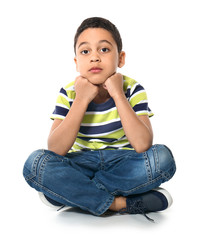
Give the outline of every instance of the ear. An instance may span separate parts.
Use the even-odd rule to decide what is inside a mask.
[[[76,55],[74,58],[74,61],[76,65],[76,71],[79,72],[78,69],[78,65]]]
[[[124,51],[121,51],[119,55],[119,60],[118,67],[121,68],[125,65],[125,57],[126,55]]]

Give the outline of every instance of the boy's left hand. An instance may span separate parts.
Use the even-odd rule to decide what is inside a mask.
[[[122,74],[118,73],[116,73],[111,76],[104,82],[103,86],[109,93],[109,95],[113,98],[114,98],[120,95],[124,95],[123,86],[123,78]]]

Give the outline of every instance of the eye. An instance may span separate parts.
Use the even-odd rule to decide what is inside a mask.
[[[89,53],[89,51],[88,50],[84,50],[80,52],[82,53],[81,54],[85,55]]]
[[[100,51],[104,53],[109,52],[109,49],[107,48],[102,48]]]

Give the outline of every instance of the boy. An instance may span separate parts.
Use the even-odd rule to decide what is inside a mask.
[[[40,193],[42,200],[50,206],[64,206],[78,207],[95,215],[101,215],[109,209],[113,211],[134,214],[142,214],[164,210],[171,205],[172,199],[169,193],[158,186],[169,179],[175,174],[175,162],[170,150],[164,145],[152,145],[153,133],[149,117],[153,115],[148,106],[147,98],[144,88],[137,82],[116,72],[118,67],[122,68],[125,63],[125,54],[122,50],[122,40],[116,27],[106,19],[94,17],[84,20],[78,29],[75,38],[74,44],[76,68],[80,75],[72,82],[60,90],[55,110],[52,115],[53,122],[48,141],[48,150],[39,150],[32,153],[25,164],[23,173],[27,182]]]

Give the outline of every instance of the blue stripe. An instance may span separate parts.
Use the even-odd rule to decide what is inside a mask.
[[[137,92],[144,90],[144,89],[139,83],[135,88],[132,94],[133,95]]]
[[[60,90],[60,94],[61,93],[67,96],[67,93],[65,89],[63,88],[61,88]]]
[[[148,106],[148,111],[151,112],[152,112],[150,108]]]
[[[85,126],[81,126],[79,132],[83,134],[101,134],[106,133],[112,131],[116,131],[121,128],[122,128],[122,126],[121,121],[117,121],[117,122],[112,123],[101,126],[94,126],[96,127],[92,126],[89,127]]]
[[[142,111],[148,111],[148,103],[139,103],[141,104],[136,104],[133,108],[133,109],[135,112]]]
[[[128,98],[130,97],[130,88],[126,90],[128,91],[125,93],[127,99]]]
[[[53,114],[57,114],[65,117],[68,113],[70,111],[68,109],[60,107],[61,106],[56,106],[54,111]]]
[[[104,103],[99,104],[95,104],[97,103],[92,102],[88,105],[87,112],[97,111],[95,112],[97,112],[109,110],[114,107],[115,107],[115,103],[113,99],[111,97],[109,100]]]

